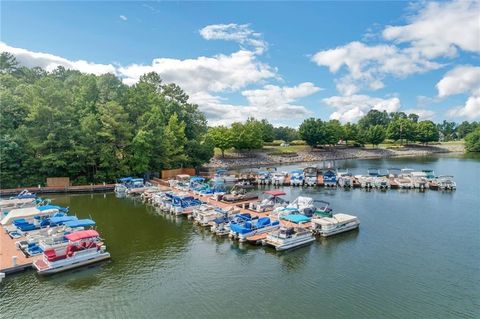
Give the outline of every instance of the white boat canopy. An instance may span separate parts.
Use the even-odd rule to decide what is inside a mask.
[[[0,200],[0,207],[2,208],[7,207],[20,205],[27,204],[35,202],[36,199],[34,198],[14,198],[12,199],[8,199]]]
[[[41,210],[36,207],[30,207],[26,208],[12,209],[0,222],[3,226],[8,225],[10,225],[15,219],[24,218],[29,218],[37,216],[42,216],[51,215],[59,212],[58,208],[53,208]]]
[[[337,214],[334,214],[333,217],[329,217],[315,218],[312,219],[312,222],[322,225],[334,225],[342,223],[354,222],[358,220],[356,216],[340,213]]]

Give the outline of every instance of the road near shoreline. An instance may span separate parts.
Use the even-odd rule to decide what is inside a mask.
[[[334,160],[359,159],[369,159],[395,157],[410,157],[423,156],[441,153],[464,153],[465,149],[463,144],[442,144],[431,146],[411,145],[399,148],[338,148],[322,149],[310,151],[309,150],[296,152],[295,154],[287,154],[283,155],[275,154],[270,154],[265,151],[260,151],[252,152],[247,155],[243,154],[222,158],[219,156],[214,157],[208,164],[203,166],[207,168],[229,168],[250,167],[274,165],[294,163],[311,162]]]

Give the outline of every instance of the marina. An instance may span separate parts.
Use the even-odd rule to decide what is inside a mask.
[[[376,191],[371,192],[345,188],[277,186],[254,186],[259,198],[231,203],[217,200],[182,189],[174,190],[204,202],[204,209],[192,210],[191,216],[197,213],[198,219],[180,216],[143,203],[155,201],[157,192],[149,192],[117,199],[114,194],[52,195],[52,202],[78,212],[78,219],[93,218],[106,241],[113,261],[58,274],[42,281],[32,270],[15,275],[9,274],[3,279],[0,297],[6,305],[12,305],[13,297],[29,286],[27,294],[46,295],[50,286],[55,284],[59,290],[52,295],[49,307],[58,308],[53,302],[72,289],[79,290],[84,297],[91,294],[103,300],[96,308],[105,307],[107,302],[113,303],[122,316],[132,315],[140,304],[145,312],[158,311],[156,304],[162,304],[161,317],[182,317],[194,310],[196,301],[212,306],[226,304],[214,290],[221,288],[222,294],[255,289],[241,274],[252,270],[269,275],[258,282],[277,291],[281,286],[280,281],[293,280],[287,287],[298,284],[298,280],[310,280],[312,285],[305,292],[316,293],[321,287],[352,298],[368,285],[374,287],[370,297],[362,299],[365,313],[376,316],[382,313],[376,305],[380,302],[401,317],[417,314],[441,316],[446,307],[444,298],[429,299],[430,286],[424,286],[426,279],[432,285],[444,288],[445,299],[458,293],[454,285],[460,278],[454,275],[448,281],[436,281],[435,277],[452,276],[451,269],[460,262],[465,269],[471,269],[476,254],[465,256],[465,250],[475,251],[476,242],[471,240],[466,244],[464,235],[476,232],[473,223],[461,233],[450,234],[447,242],[441,230],[446,226],[442,217],[460,210],[475,220],[475,190],[467,190],[460,186],[456,192],[422,192],[418,190]],[[244,242],[234,241],[226,236],[216,236],[210,229],[212,221],[220,221],[240,213],[260,219],[286,208],[282,205],[260,212],[248,208],[270,197],[275,195],[303,210],[305,215],[278,214],[282,226],[267,233],[249,234]],[[307,223],[293,217],[312,214],[313,207],[322,214],[321,221],[328,222],[330,208],[333,215],[348,213],[356,216],[361,223],[360,229],[325,238],[320,233],[316,236],[308,229],[316,225],[316,217]],[[472,178],[465,170],[470,165],[479,165],[475,161],[445,157],[407,165],[416,170],[426,166],[455,175],[462,184]],[[399,165],[406,160],[368,161],[345,164],[353,174],[376,164],[380,167]],[[181,297],[178,292],[192,285],[195,291],[190,298],[195,303],[173,308],[173,303]],[[2,229],[2,254],[19,254],[14,242]],[[392,268],[397,271],[391,280],[408,275],[414,277],[406,283],[396,282],[394,291],[382,285],[387,275],[392,276]],[[137,286],[148,290],[143,301],[135,300],[133,309],[124,304]],[[309,314],[313,308],[293,295],[284,296],[275,292],[275,297],[286,302],[287,297],[302,306],[300,316]],[[337,308],[327,309],[331,316],[353,317],[358,305],[354,303],[341,311]],[[8,307],[8,315],[18,316],[24,314],[39,315],[44,313],[41,309]],[[476,306],[450,301],[448,308],[461,312],[468,318]],[[207,275],[214,268],[221,278],[230,278],[228,285]],[[429,224],[431,237],[426,239],[421,230],[427,220],[435,222]],[[413,302],[417,298],[433,302],[435,306],[425,307]],[[114,288],[120,298],[114,301],[108,296]],[[399,305],[388,302],[401,295],[404,300]],[[449,224],[450,229],[463,229],[465,224]],[[349,281],[362,275],[359,287]],[[474,285],[462,293],[472,294],[477,290]],[[295,243],[294,249],[282,252],[291,243]],[[418,254],[428,254],[428,259],[413,257]],[[253,306],[257,314],[265,314],[261,308]],[[255,305],[253,297],[248,295],[245,299]],[[8,242],[11,252],[6,252],[4,243]],[[205,291],[216,298],[212,300],[204,295]],[[381,206],[384,202],[389,202],[389,210]],[[294,202],[300,197],[313,199]],[[281,314],[273,307],[268,312]],[[169,190],[169,186],[162,186],[161,192]],[[404,240],[407,226],[409,241]],[[337,216],[336,221],[350,221]],[[320,303],[328,302],[324,297],[320,297]],[[463,248],[458,250],[457,243],[463,243]],[[139,258],[144,261],[140,264],[133,261]],[[429,271],[436,266],[435,276]],[[207,308],[199,314],[211,313]],[[432,252],[431,242],[437,242]],[[416,270],[415,274],[410,271],[413,266]],[[408,309],[401,306],[408,302]],[[307,229],[299,228],[297,222]],[[139,228],[142,232],[131,232]],[[375,261],[382,259],[378,266]]]

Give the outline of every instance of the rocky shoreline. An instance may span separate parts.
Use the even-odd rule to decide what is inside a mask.
[[[431,146],[411,145],[402,147],[392,148],[376,148],[376,149],[352,147],[352,148],[343,147],[313,150],[314,151],[302,151],[290,154],[270,154],[264,151],[251,152],[247,154],[240,153],[235,155],[223,158],[219,157],[215,157],[204,167],[211,168],[222,168],[252,167],[307,162],[315,162],[333,160],[360,159],[369,159],[395,157],[410,157],[423,156],[441,153],[464,153],[464,145],[460,144],[444,144]]]

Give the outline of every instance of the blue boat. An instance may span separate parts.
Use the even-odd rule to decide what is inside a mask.
[[[335,171],[333,170],[328,170],[323,173],[323,177],[324,185],[327,187],[335,187],[337,183],[337,176]]]
[[[230,224],[230,235],[232,238],[237,239],[241,242],[246,241],[247,237],[261,234],[269,232],[276,229],[280,227],[279,221],[273,221],[268,217],[264,217],[254,220],[247,221],[242,224]]]
[[[193,211],[194,207],[199,206],[203,204],[203,202],[189,195],[174,195],[172,198],[172,203],[171,212],[174,214],[178,216],[184,214],[191,214]]]

